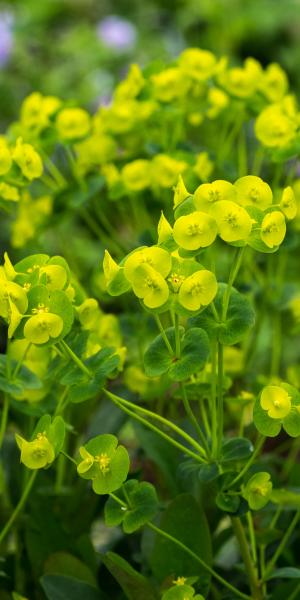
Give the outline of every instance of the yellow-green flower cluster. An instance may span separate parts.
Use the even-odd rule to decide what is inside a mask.
[[[297,206],[294,192],[290,186],[285,188],[276,202],[273,198],[273,194],[269,185],[257,176],[247,175],[236,180],[233,184],[224,180],[217,180],[210,183],[201,184],[190,196],[180,178],[175,193],[174,201],[175,217],[180,212],[184,213],[176,219],[173,229],[173,238],[181,249],[192,251],[199,250],[212,244],[217,235],[224,241],[230,244],[244,245],[248,244],[259,250],[274,250],[283,242],[286,232],[286,219],[294,219],[297,213]]]
[[[21,137],[18,138],[15,144],[10,144],[4,136],[0,136],[0,202],[18,202],[20,199],[20,189],[30,184],[32,180],[40,178],[43,172],[43,164],[40,155],[31,144],[24,143]]]
[[[28,342],[38,345],[57,340],[62,334],[66,334],[72,324],[73,316],[72,300],[74,293],[73,287],[70,283],[70,275],[67,263],[60,257],[51,258],[47,255],[34,255],[23,260],[13,266],[6,253],[4,264],[0,269],[1,288],[0,293],[0,315],[8,324],[8,337],[25,338]],[[64,323],[65,318],[68,322],[67,329]]]

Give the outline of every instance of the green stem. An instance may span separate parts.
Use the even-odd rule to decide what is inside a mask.
[[[211,418],[212,440],[212,454],[215,459],[217,455],[218,438],[217,437],[217,396],[216,392],[217,388],[216,382],[217,370],[217,344],[216,340],[212,340],[211,357],[211,365],[212,369],[211,376]]]
[[[24,351],[23,354],[17,363],[17,364],[12,374],[12,379],[15,379],[23,363],[26,358],[28,352],[32,344],[33,343],[29,342]]]
[[[206,438],[198,422],[190,405],[190,403],[187,395],[185,386],[183,382],[182,381],[180,385],[181,389],[183,398],[183,402],[186,413],[189,419],[197,432],[205,451],[208,458],[210,455],[210,451],[207,442]]]
[[[155,313],[154,317],[159,330],[161,334],[165,344],[169,352],[172,357],[174,356],[174,352],[170,343],[168,339],[163,326],[161,322],[160,317],[156,314]]]
[[[179,359],[181,355],[181,346],[180,337],[179,322],[179,318],[177,314],[175,312],[174,316],[175,330],[175,352],[176,358],[178,358]]]
[[[34,470],[29,479],[24,489],[21,497],[18,503],[6,524],[2,530],[0,534],[0,545],[4,539],[21,511],[25,503],[33,485],[38,472],[37,470]]]
[[[293,591],[288,597],[287,600],[297,600],[298,594],[300,591],[300,582]]]
[[[242,558],[244,563],[248,578],[250,587],[252,594],[253,600],[262,600],[262,596],[255,567],[252,561],[246,537],[243,526],[239,517],[231,517],[231,520],[234,533],[238,542]]]
[[[264,580],[267,579],[269,574],[270,574],[274,567],[280,555],[283,551],[295,527],[296,526],[300,516],[300,510],[298,511],[297,511],[286,532],[283,537],[277,549],[272,558],[269,562],[266,569],[265,573]]]
[[[265,437],[260,435],[257,441],[257,443],[252,454],[250,458],[243,468],[237,476],[231,483],[228,487],[228,489],[234,486],[245,474],[251,466],[255,459],[257,455],[260,451],[264,443],[266,438]]]
[[[257,552],[255,534],[254,526],[253,521],[252,514],[249,510],[246,515],[248,524],[250,541],[251,544],[252,554],[254,565],[257,565]]]
[[[139,407],[137,407],[131,403],[120,398],[114,394],[103,389],[103,392],[122,410],[127,414],[147,427],[151,429],[170,443],[199,462],[203,463],[207,462],[200,456],[172,438],[167,434],[145,419],[136,414],[134,410],[130,410],[126,405],[133,406],[137,409],[153,418],[165,423],[168,426],[174,430],[187,440],[190,444],[196,446],[197,450],[203,454],[203,448],[197,444],[197,442],[182,430],[166,419]],[[194,441],[194,445],[190,443]]]
[[[250,600],[250,596],[247,595],[241,592],[224,579],[212,568],[196,554],[188,547],[179,540],[150,522],[149,521],[146,525],[157,534],[167,539],[173,543],[180,548],[196,561],[213,577],[233,593],[240,598],[244,600]]]
[[[91,378],[92,376],[89,370],[86,366],[81,360],[73,351],[69,346],[64,340],[60,340],[59,344],[65,351],[74,362],[84,374]]]
[[[7,425],[8,416],[9,408],[9,398],[8,394],[4,394],[3,402],[3,406],[2,410],[0,428],[0,449],[1,449],[4,439],[6,429]]]
[[[111,498],[121,506],[124,508],[127,508],[127,504],[124,502],[117,496],[113,493],[110,492],[109,495]],[[122,490],[124,489],[123,487]]]
[[[237,249],[230,271],[227,287],[224,294],[223,298],[222,307],[222,321],[226,320],[227,313],[230,299],[231,289],[233,285],[241,265],[245,250],[246,246],[244,246]]]
[[[224,410],[223,387],[223,346],[219,341],[217,345],[218,355],[218,367],[217,390],[217,420],[218,432],[217,441],[218,439],[217,448],[217,456],[219,456],[221,451],[222,441],[223,437],[224,415]]]

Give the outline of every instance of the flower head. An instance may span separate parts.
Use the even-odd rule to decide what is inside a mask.
[[[187,250],[195,250],[209,246],[214,242],[217,234],[217,223],[211,216],[203,212],[196,211],[190,214],[182,216],[177,219],[174,225],[173,232],[174,239],[179,246]]]
[[[50,338],[58,338],[63,329],[63,321],[60,316],[49,312],[45,309],[40,311],[36,314],[28,319],[24,327],[24,337],[34,344],[43,344],[49,341]]]
[[[214,216],[217,222],[219,236],[226,242],[245,241],[250,234],[252,227],[252,219],[244,208],[231,201],[224,201],[219,202],[215,205]]]
[[[156,246],[146,247],[136,251],[129,255],[124,264],[124,272],[128,281],[132,282],[135,270],[142,265],[147,265],[151,267],[164,277],[166,277],[170,271],[171,267],[171,255],[165,250]]]
[[[294,191],[292,187],[288,186],[289,187],[284,188],[280,202],[280,207],[286,218],[290,220],[294,219],[297,215],[298,210],[297,203]]]
[[[145,189],[150,186],[151,182],[150,165],[150,161],[143,159],[138,159],[126,164],[123,168],[121,172],[121,176],[125,185],[128,190],[136,192],[141,191]]]
[[[197,209],[205,212],[209,211],[214,210],[216,202],[223,201],[234,201],[236,197],[236,190],[234,186],[230,183],[224,180],[217,180],[213,182],[201,184],[196,190],[194,194],[194,202]]]
[[[269,473],[265,472],[260,472],[253,475],[249,480],[246,485],[245,489],[243,493],[244,498],[248,501],[249,507],[254,510],[258,510],[264,507],[268,502],[270,498],[272,490],[272,483],[271,478]]]
[[[255,176],[248,175],[240,178],[236,181],[234,185],[237,190],[238,197],[238,201],[241,205],[245,206],[249,205],[253,205],[263,210],[272,204],[273,195],[270,186],[259,177]]]
[[[148,264],[142,264],[135,269],[131,282],[134,293],[139,298],[143,299],[145,306],[152,309],[161,307],[169,299],[169,288],[165,280],[161,274]]]
[[[43,164],[39,154],[35,150],[32,145],[23,142],[22,138],[18,138],[16,144],[15,148],[12,154],[13,159],[19,167],[23,175],[30,181],[41,176],[43,172]]]
[[[212,302],[217,292],[217,281],[214,273],[207,270],[200,270],[187,277],[182,283],[179,290],[178,297],[179,303],[185,308],[192,311],[199,310],[201,306],[205,306]]]
[[[64,140],[72,140],[77,138],[81,138],[85,136],[89,133],[91,124],[90,123],[90,117],[88,113],[84,110],[80,108],[66,108],[60,111],[56,119],[56,127],[58,131],[59,136]]]
[[[129,459],[127,451],[122,445],[118,446],[118,441],[115,436],[108,434],[104,434],[91,439],[86,445],[80,448],[80,455],[82,460],[77,467],[78,474],[85,479],[92,479],[93,490],[98,494],[106,494],[114,491],[120,487],[126,478],[129,470]]]

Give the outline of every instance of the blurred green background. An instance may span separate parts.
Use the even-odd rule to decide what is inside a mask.
[[[238,62],[249,55],[257,58],[263,65],[277,60],[286,70],[296,92],[300,88],[300,0],[147,0],[143,2],[139,0],[12,0],[0,3],[0,120],[1,130],[17,115],[21,100],[34,90],[72,100],[91,109],[108,102],[114,85],[125,74],[130,62],[138,62],[142,67],[151,61],[167,62],[178,55],[185,46],[198,46],[212,50],[219,55],[226,54]]]

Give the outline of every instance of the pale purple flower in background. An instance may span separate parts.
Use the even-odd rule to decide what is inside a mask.
[[[11,14],[3,11],[4,12],[0,12],[0,68],[4,66],[7,62],[10,56],[13,45],[13,32],[12,34],[13,19]]]
[[[137,31],[134,25],[129,21],[117,15],[111,15],[106,17],[101,21],[99,23],[97,27],[97,34],[103,44],[109,48],[121,51],[126,51],[134,48],[137,40]]]

